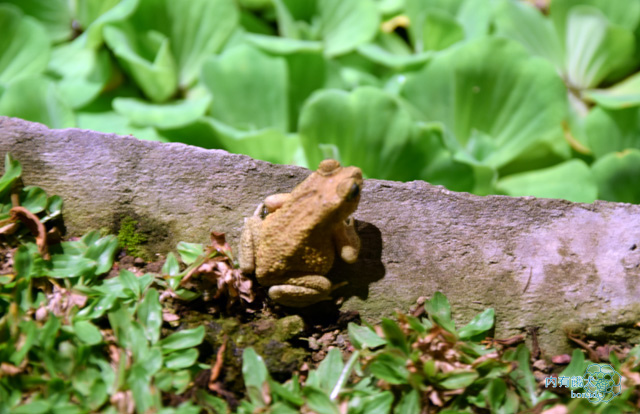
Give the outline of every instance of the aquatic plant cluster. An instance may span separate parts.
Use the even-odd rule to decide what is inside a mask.
[[[325,157],[361,167],[366,177],[396,180],[422,179],[454,190],[486,194],[529,195],[592,203],[595,199],[640,203],[640,85],[638,44],[640,0],[560,0],[548,1],[485,0],[143,0],[0,0],[0,112],[57,128],[76,127],[229,150],[276,163],[297,164],[313,168]]]

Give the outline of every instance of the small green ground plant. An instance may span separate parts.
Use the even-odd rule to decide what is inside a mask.
[[[396,320],[385,319],[375,328],[349,324],[349,338],[356,349],[345,364],[338,349],[332,349],[315,371],[310,372],[303,384],[295,377],[283,385],[271,379],[260,357],[251,349],[244,350],[243,369],[248,399],[239,406],[238,413],[270,412],[275,413],[312,412],[326,414],[344,413],[415,414],[430,412],[453,414],[484,412],[501,413],[538,412],[556,405],[565,405],[569,412],[630,413],[638,409],[631,401],[637,400],[632,381],[639,369],[640,347],[633,348],[623,365],[612,353],[611,360],[616,369],[626,373],[629,386],[622,394],[607,404],[594,405],[584,400],[570,400],[539,386],[530,368],[530,351],[523,345],[505,350],[488,346],[484,340],[494,324],[494,313],[492,309],[485,310],[463,327],[457,329],[452,319],[450,306],[445,296],[438,292],[425,305],[427,316],[418,318],[398,313]],[[558,376],[582,376],[588,364],[582,352],[576,349],[570,363]],[[574,386],[573,391],[580,392],[580,388]]]

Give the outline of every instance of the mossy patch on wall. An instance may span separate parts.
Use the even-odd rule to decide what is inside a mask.
[[[119,243],[119,247],[125,250],[128,255],[136,257],[145,258],[149,255],[143,245],[147,242],[147,238],[145,235],[138,231],[138,221],[129,216],[122,217],[120,224],[120,228],[117,235]]]

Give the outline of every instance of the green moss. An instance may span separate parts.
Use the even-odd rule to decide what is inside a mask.
[[[145,258],[146,254],[146,250],[143,246],[147,241],[147,237],[139,232],[138,231],[138,221],[126,215],[120,222],[120,228],[117,235],[119,243],[119,247],[123,248],[130,256]]]

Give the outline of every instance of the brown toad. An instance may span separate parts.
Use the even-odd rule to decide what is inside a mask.
[[[360,240],[355,230],[354,221],[350,216],[357,208],[363,183],[361,170],[356,167],[341,167],[336,160],[323,160],[318,169],[302,182],[290,193],[275,194],[267,197],[251,218],[246,218],[241,237],[239,268],[245,273],[255,273],[259,283],[269,286],[269,296],[278,303],[289,306],[302,307],[331,298],[332,284],[325,276],[332,266],[336,251],[346,263],[356,262],[360,247]]]

